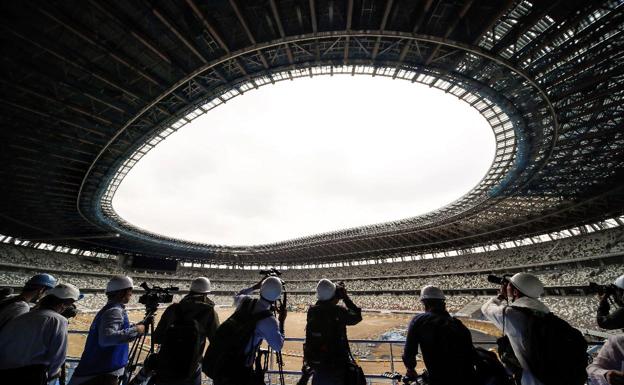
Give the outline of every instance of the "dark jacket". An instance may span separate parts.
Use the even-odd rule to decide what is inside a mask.
[[[473,364],[474,352],[470,331],[458,320],[452,317],[445,311],[438,312],[426,312],[415,316],[410,323],[402,359],[407,369],[415,369],[419,345],[422,352],[423,360],[428,371],[430,385],[441,385],[474,384],[474,373]]]
[[[348,343],[346,326],[351,325],[356,325],[362,320],[361,309],[354,304],[348,297],[344,301],[346,307],[334,304],[328,301],[319,301],[308,309],[307,315],[306,336],[306,341],[304,347],[304,357],[307,363],[313,366],[338,365],[342,365],[350,360],[350,351]]]
[[[197,320],[201,328],[201,332],[209,341],[212,339],[219,324],[218,316],[214,308],[214,303],[209,299],[203,300],[202,296],[191,295],[189,294],[183,298],[180,302],[170,305],[163,313],[158,324],[153,333],[153,338],[155,343],[160,344],[164,338],[165,330],[175,321],[177,309],[179,306],[186,317],[198,319]],[[205,339],[201,344],[205,348]]]
[[[612,330],[613,329],[624,329],[624,307],[621,307],[609,314],[610,310],[610,305],[607,298],[601,300],[597,312],[597,323],[600,328]]]

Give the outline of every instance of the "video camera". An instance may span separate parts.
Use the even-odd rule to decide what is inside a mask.
[[[152,286],[151,289],[145,281],[139,286],[144,289],[145,293],[139,297],[139,303],[143,304],[149,309],[156,309],[159,304],[171,303],[173,300],[173,294],[170,292],[176,292],[180,289],[177,287],[170,287],[162,288],[158,286]]]
[[[270,268],[272,269],[264,270],[260,270],[259,273],[260,275],[264,275],[266,277],[264,278],[272,276],[277,277],[281,276],[282,273],[278,270],[275,268]]]
[[[502,277],[491,274],[490,273],[487,277],[487,281],[496,284],[501,285],[505,283],[508,283],[511,276],[510,274],[504,274]]]
[[[617,288],[616,286],[612,284],[604,285],[598,284],[594,282],[589,282],[588,288],[588,292],[591,294],[595,294],[611,296],[615,296],[617,293]]]

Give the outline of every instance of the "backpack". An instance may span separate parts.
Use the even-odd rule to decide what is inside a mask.
[[[310,367],[315,368],[322,366],[341,366],[349,361],[349,346],[344,331],[345,325],[341,324],[331,305],[315,305],[310,307],[307,314],[306,333],[305,341],[303,345],[304,360]]]
[[[585,369],[588,364],[587,343],[582,333],[563,320],[552,313],[543,313],[524,308],[513,307],[527,316],[527,329],[525,337],[525,344],[528,354],[528,365],[533,375],[546,385],[585,385],[587,380],[587,374]]]
[[[203,349],[205,336],[205,332],[202,325],[197,321],[207,312],[213,312],[213,306],[206,304],[204,305],[205,309],[198,312],[189,307],[187,303],[182,302],[174,305],[175,314],[174,321],[168,326],[164,333],[160,349],[158,353],[157,373],[159,380],[183,380],[189,378],[194,375],[197,369],[197,365],[201,360]]]
[[[257,302],[256,299],[245,298],[237,310],[225,321],[218,328],[205,353],[202,365],[202,369],[205,374],[212,379],[217,381],[221,379],[241,376],[248,371],[245,366],[246,362],[246,358],[245,349],[253,335],[257,322],[272,315],[272,312],[268,310],[254,314],[252,312]]]
[[[434,339],[438,347],[438,351],[442,357],[447,357],[449,362],[462,363],[466,363],[462,369],[458,365],[455,370],[462,370],[461,374],[465,380],[465,384],[472,384],[470,377],[474,378],[475,373],[472,364],[474,360],[474,349],[470,331],[461,321],[454,317],[442,317],[437,317],[432,320],[436,326],[434,330]],[[434,373],[434,375],[439,375],[439,373]],[[431,370],[429,373],[431,377]]]
[[[476,374],[476,383],[480,385],[514,385],[514,381],[498,358],[496,353],[487,350],[479,347],[474,349],[474,363]]]

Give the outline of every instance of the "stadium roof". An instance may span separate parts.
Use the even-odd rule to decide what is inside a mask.
[[[3,53],[0,104],[2,126],[0,133],[0,233],[29,240],[110,253],[170,256],[222,263],[302,263],[363,259],[384,254],[411,254],[497,242],[581,225],[624,214],[624,128],[622,122],[624,107],[624,4],[620,1],[562,0],[558,1],[442,0],[405,1],[395,0],[235,0],[203,1],[143,0],[122,2],[77,1],[5,2],[0,3]],[[111,207],[112,195],[129,169],[149,150],[192,119],[251,88],[304,76],[330,75],[338,72],[398,78],[423,83],[451,93],[480,111],[494,129],[497,142],[496,158],[487,176],[471,192],[454,203],[429,214],[390,223],[372,225],[270,244],[244,247],[190,243],[153,234],[125,222]]]

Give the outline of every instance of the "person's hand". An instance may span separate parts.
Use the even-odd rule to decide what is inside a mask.
[[[508,283],[507,281],[503,281],[499,290],[498,297],[498,298],[502,300],[506,300],[507,298],[507,289]]]
[[[335,293],[336,298],[341,299],[347,298],[347,291],[345,287],[343,286],[337,286],[336,289],[336,295]]]
[[[141,335],[145,333],[146,332],[146,328],[145,325],[141,324],[136,324],[135,326],[137,333]]]
[[[607,381],[610,385],[624,385],[624,372],[620,371],[610,370],[605,375],[605,377]]]
[[[257,290],[261,288],[262,284],[262,283],[264,280],[264,278],[263,278],[252,287],[255,290]]]

